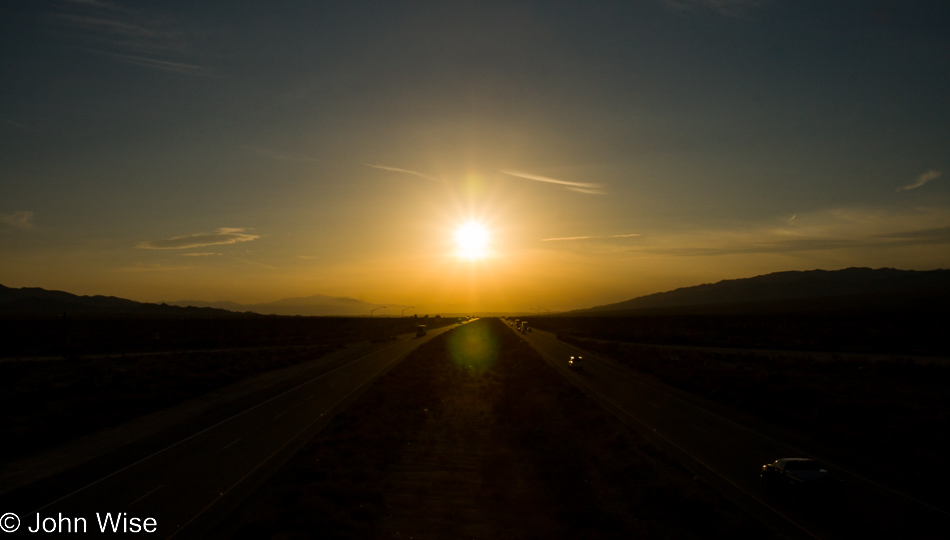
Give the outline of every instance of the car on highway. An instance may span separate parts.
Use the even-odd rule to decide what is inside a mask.
[[[823,491],[830,487],[832,480],[828,472],[818,461],[807,458],[782,458],[762,466],[760,476],[767,489],[790,488],[807,491]]]
[[[583,370],[583,360],[582,356],[571,356],[568,361],[568,367],[575,370]]]

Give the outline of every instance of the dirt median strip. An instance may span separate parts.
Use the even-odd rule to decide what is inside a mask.
[[[218,531],[220,538],[592,538],[635,537],[648,538],[771,537],[767,530],[702,484],[694,481],[687,471],[619,423],[551,369],[529,347],[495,320],[483,320],[458,328],[425,345],[391,371],[317,437],[234,515],[240,517]]]

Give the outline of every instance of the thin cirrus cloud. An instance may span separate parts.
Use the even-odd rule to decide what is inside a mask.
[[[33,223],[34,212],[28,211],[18,211],[11,214],[0,214],[0,222],[14,227],[19,229],[28,230],[32,229],[36,226]]]
[[[541,176],[518,171],[500,170],[499,172],[516,177],[534,181],[553,184],[561,186],[568,190],[586,194],[602,195],[606,193],[602,185],[594,183],[587,183],[568,181]]]
[[[561,237],[541,239],[542,242],[563,241],[590,240],[588,239],[602,239],[625,238],[639,237],[641,234],[632,233],[630,234],[623,234],[600,236],[585,236],[565,237]]]
[[[103,55],[118,61],[161,70],[182,73],[192,73],[200,71],[202,67],[186,60],[196,51],[206,49],[206,44],[195,43],[200,33],[188,28],[179,21],[164,15],[100,0],[68,0],[59,4],[59,10],[50,14],[47,19],[59,30],[84,44],[83,48],[88,52]]]
[[[879,235],[875,237],[893,241],[901,242],[905,245],[935,245],[950,244],[950,227],[938,227],[936,228],[922,229],[893,233]]]
[[[916,182],[897,188],[897,192],[906,191],[918,188],[923,186],[929,182],[938,178],[942,175],[942,171],[928,170],[917,177]]]
[[[711,247],[706,246],[660,247],[656,246],[643,248],[636,251],[657,255],[684,256],[695,257],[752,254],[788,254],[849,249],[879,250],[883,248],[896,248],[950,244],[950,228],[941,228],[873,236],[862,238],[832,238],[810,237],[787,240],[775,239]]]
[[[839,208],[830,210],[799,215],[794,226],[769,224],[731,229],[699,230],[684,233],[651,235],[647,240],[625,248],[628,252],[650,256],[672,256],[705,257],[741,255],[779,254],[790,255],[823,252],[834,258],[836,251],[852,260],[855,253],[873,254],[878,255],[889,250],[912,247],[946,245],[950,244],[950,229],[947,225],[949,212],[941,208],[917,208],[907,211],[883,211],[878,208]]]
[[[867,244],[855,239],[829,238],[803,238],[791,240],[778,240],[742,243],[712,247],[706,246],[662,247],[655,246],[638,249],[642,253],[658,255],[697,257],[751,254],[777,254],[822,251],[828,251],[851,248],[867,247]]]
[[[442,180],[438,178],[415,171],[405,169],[382,165],[375,164],[371,164],[367,163],[366,166],[377,169],[406,174],[408,174],[424,178],[430,180],[442,182]]]
[[[166,266],[158,264],[149,264],[137,263],[131,266],[122,267],[117,269],[120,272],[126,273],[167,272],[171,272],[183,270],[188,270],[194,268],[191,266]]]
[[[190,64],[182,62],[176,62],[154,59],[141,56],[110,53],[103,53],[109,56],[120,61],[142,66],[180,73],[193,73],[202,70],[202,67],[194,64]]]
[[[174,237],[166,239],[141,242],[136,247],[141,249],[162,250],[169,250],[186,249],[218,245],[226,245],[257,240],[261,235],[247,234],[243,228],[220,228],[214,233],[201,233]]]

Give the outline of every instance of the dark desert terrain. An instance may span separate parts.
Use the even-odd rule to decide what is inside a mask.
[[[950,478],[939,465],[950,443],[950,406],[946,390],[950,381],[950,363],[946,358],[947,328],[931,313],[900,317],[878,313],[854,313],[846,314],[719,315],[527,318],[535,327],[556,332],[560,340],[609,357],[672,386],[744,412],[762,426],[775,428],[805,445],[815,445],[840,460],[866,470],[925,499],[943,506],[949,504],[944,487]]]
[[[452,323],[456,319],[428,318],[317,318],[246,316],[176,318],[172,316],[87,316],[6,318],[0,326],[0,407],[3,432],[10,436],[0,450],[0,461],[26,456],[90,432],[107,428],[258,375],[319,358],[346,345],[362,342],[386,342],[396,335],[414,332],[418,323],[434,328]]]
[[[227,390],[258,381],[260,388],[193,418],[185,415],[126,449],[116,446],[124,470],[273,401],[241,434],[213,436],[197,453],[210,455],[209,477],[217,475],[214,453],[236,450],[293,410],[300,428],[287,425],[293,435],[276,434],[262,461],[252,453],[222,491],[234,493],[210,515],[199,506],[179,512],[201,522],[182,537],[253,538],[403,538],[408,537],[553,538],[687,538],[848,537],[847,531],[873,531],[845,523],[870,510],[896,531],[903,517],[887,514],[886,499],[865,500],[857,484],[845,484],[846,499],[819,507],[797,495],[776,497],[743,483],[756,474],[757,462],[734,462],[738,472],[712,468],[643,432],[635,412],[593,397],[603,391],[636,392],[635,384],[603,377],[611,362],[648,384],[773,439],[842,464],[927,515],[913,530],[931,538],[945,507],[947,474],[939,468],[950,428],[945,388],[950,381],[946,328],[939,323],[941,296],[918,295],[896,306],[892,295],[849,306],[854,297],[811,305],[808,301],[772,300],[749,306],[707,304],[525,318],[535,333],[519,334],[499,319],[482,319],[455,327],[457,319],[444,317],[356,318],[262,316],[171,308],[176,315],[88,313],[7,317],[0,366],[4,432],[13,435],[0,456],[4,467],[75,445],[111,429],[129,429],[157,414],[209,396],[239,396]],[[47,479],[4,493],[4,501],[48,502],[55,489],[65,494],[101,474],[109,474],[112,453],[100,455],[90,469],[80,460]],[[559,374],[568,348],[603,363],[597,370]],[[667,424],[683,423],[693,438],[714,428],[669,417]],[[176,467],[158,464],[141,475],[163,477]],[[725,450],[739,440],[711,439]],[[415,334],[419,324],[427,325],[430,336]],[[175,489],[190,489],[187,473]],[[820,510],[817,521],[800,518]]]

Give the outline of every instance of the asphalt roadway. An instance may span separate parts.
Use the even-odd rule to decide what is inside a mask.
[[[950,520],[946,512],[882,485],[865,475],[806,451],[772,431],[766,433],[729,418],[721,408],[642,376],[615,361],[592,354],[560,341],[551,333],[534,330],[518,334],[542,355],[547,362],[622,421],[674,456],[700,480],[709,484],[783,537],[833,539],[865,537],[890,538],[950,538]],[[759,478],[761,465],[783,457],[811,457],[822,461],[831,474],[841,482],[831,496],[817,497],[795,492],[766,493]],[[584,370],[573,371],[566,366],[571,355],[584,356]]]
[[[421,344],[457,326],[453,325],[431,330],[424,337],[406,335],[381,348],[315,375],[275,389],[271,395],[257,396],[254,401],[243,403],[238,410],[228,410],[228,416],[173,431],[173,435],[153,438],[149,444],[139,444],[2,497],[0,527],[5,532],[19,520],[19,529],[8,537],[27,536],[40,523],[38,534],[75,534],[112,537],[202,538],[284,463],[339,411],[359,396],[374,379],[392,367]],[[100,534],[100,522],[109,513],[120,520],[116,531],[110,524],[105,535]]]
[[[48,534],[75,534],[80,525],[93,537],[100,531],[98,521],[107,513],[125,518],[107,537],[200,538],[228,518],[234,509],[341,410],[358,397],[370,383],[421,344],[456,326],[432,330],[424,337],[404,336],[382,348],[254,397],[234,404],[224,415],[184,426],[35,484],[4,496],[0,503],[0,529],[14,524],[8,513],[17,513],[20,529],[9,538],[25,536],[45,517]],[[710,404],[640,376],[628,368],[557,340],[552,334],[536,330],[520,336],[540,353],[547,362],[622,421],[675,457],[702,481],[709,484],[783,537],[832,539],[862,537],[947,538],[948,513],[874,482],[873,477],[824,460],[831,473],[842,480],[842,491],[832,499],[813,500],[793,494],[774,494],[763,491],[758,476],[760,465],[780,457],[806,456],[821,459],[814,451],[806,452],[790,440],[744,425]],[[585,369],[579,373],[566,368],[567,358],[579,354],[585,357]],[[154,520],[154,532],[133,532],[140,528]]]

